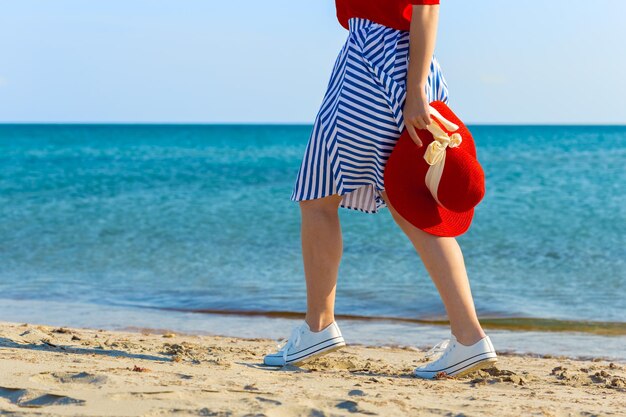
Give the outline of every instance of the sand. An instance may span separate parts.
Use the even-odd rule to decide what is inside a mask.
[[[422,380],[411,376],[412,369],[422,362],[425,352],[410,346],[382,347],[351,345],[299,366],[264,367],[261,358],[276,347],[277,340],[172,334],[164,331],[123,332],[67,328],[0,322],[0,415],[21,416],[304,416],[310,417],[372,415],[385,416],[593,416],[626,415],[626,365],[602,360],[583,360],[561,357],[541,357],[534,355],[500,354],[498,363],[492,369],[479,371],[461,378]]]

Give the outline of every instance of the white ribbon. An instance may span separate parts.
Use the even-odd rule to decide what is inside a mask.
[[[432,122],[426,127],[433,136],[434,140],[428,146],[423,157],[430,166],[426,174],[425,182],[427,187],[438,204],[444,207],[439,200],[437,196],[439,184],[444,170],[446,155],[446,149],[449,147],[453,148],[459,146],[463,140],[459,133],[455,133],[448,135],[436,122]],[[446,119],[433,107],[429,106],[431,116],[436,119],[449,131],[453,132],[459,129],[459,126]]]

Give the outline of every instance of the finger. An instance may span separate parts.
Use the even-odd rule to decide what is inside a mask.
[[[410,122],[416,129],[423,129],[424,127],[424,121],[418,117],[414,117]]]
[[[423,116],[423,118],[425,125],[426,126],[432,123],[432,122],[431,118],[429,114],[427,114]]]
[[[406,128],[411,138],[418,147],[422,147],[422,143],[414,127],[410,124],[406,124]]]

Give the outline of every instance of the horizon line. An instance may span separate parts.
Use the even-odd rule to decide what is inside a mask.
[[[135,121],[0,121],[0,126],[7,125],[121,125],[142,125],[151,126],[168,125],[175,126],[179,125],[214,126],[312,126],[313,122],[191,122],[171,122],[165,121],[161,122],[151,121],[147,122]],[[467,122],[466,125],[471,126],[544,126],[548,127],[555,126],[602,127],[626,127],[626,122],[618,123],[603,123],[593,122],[589,123],[543,122],[479,122],[477,123]]]

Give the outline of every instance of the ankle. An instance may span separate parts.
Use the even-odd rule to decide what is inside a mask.
[[[309,327],[312,332],[318,332],[324,329],[330,325],[334,320],[334,316],[325,316],[313,317],[305,316],[305,320]]]
[[[478,329],[474,329],[458,331],[452,331],[452,333],[460,344],[467,346],[471,346],[486,336],[486,335],[482,328],[479,327]]]

